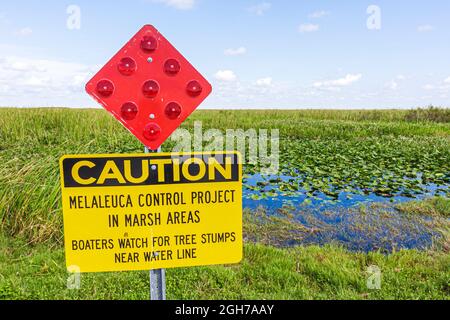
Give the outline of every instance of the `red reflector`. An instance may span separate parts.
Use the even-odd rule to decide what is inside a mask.
[[[150,53],[156,50],[158,44],[156,39],[154,37],[150,36],[144,36],[142,40],[140,45],[142,50],[145,52]]]
[[[178,104],[174,102],[169,102],[171,103],[168,103],[165,109],[165,113],[168,118],[172,120],[177,119],[181,113],[181,106]]]
[[[202,90],[202,88],[199,82],[195,80],[193,80],[188,83],[186,88],[187,92],[190,96],[195,97],[201,94]]]
[[[114,86],[112,82],[108,80],[102,80],[97,83],[96,90],[100,95],[104,97],[108,97],[112,94],[114,90]]]
[[[133,59],[129,57],[126,57],[121,59],[118,65],[118,69],[121,74],[127,76],[128,76],[134,73],[136,69],[136,63]]]
[[[133,120],[136,116],[138,112],[138,108],[135,103],[131,102],[127,102],[123,104],[121,108],[121,115],[123,119],[128,120]]]
[[[180,65],[178,61],[174,59],[167,59],[164,65],[164,71],[169,75],[176,75],[180,70]]]
[[[143,134],[146,139],[150,141],[154,141],[154,140],[158,139],[159,136],[161,131],[160,127],[156,124],[154,123],[150,123],[145,126]]]
[[[157,82],[153,80],[148,80],[143,84],[142,89],[144,95],[149,98],[153,98],[158,94],[159,90],[159,86]]]
[[[139,140],[146,146],[153,150],[157,149],[203,101],[212,91],[211,85],[195,68],[157,29],[150,25],[145,25],[127,42],[118,51],[85,86],[86,91],[96,100]],[[158,127],[147,127],[150,123]],[[130,102],[134,105],[125,104]],[[100,82],[106,80],[110,82]]]

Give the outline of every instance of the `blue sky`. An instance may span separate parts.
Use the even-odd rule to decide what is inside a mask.
[[[0,106],[48,106],[93,107],[98,106],[84,91],[84,83],[144,24],[152,24],[174,44],[213,85],[213,93],[201,107],[208,108],[407,108],[430,105],[450,106],[450,2],[446,0],[412,1],[401,0],[359,1],[315,0],[291,1],[184,0],[72,1],[16,1],[2,1],[0,8]],[[74,19],[73,5],[80,10],[80,20]]]

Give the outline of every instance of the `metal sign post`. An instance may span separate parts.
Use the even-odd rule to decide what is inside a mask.
[[[153,269],[155,270],[150,270],[150,299],[153,300],[166,300],[166,286],[165,273],[165,269]]]
[[[154,269],[149,271],[150,285],[150,300],[166,300],[166,288],[165,269]],[[144,153],[156,153],[161,152],[161,146],[156,150],[152,150],[147,147],[144,147]]]

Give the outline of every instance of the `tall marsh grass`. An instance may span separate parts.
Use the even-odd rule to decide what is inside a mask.
[[[58,159],[64,154],[93,153],[115,153],[142,152],[142,144],[102,109],[74,109],[56,108],[38,109],[0,108],[0,230],[12,236],[23,235],[31,242],[40,242],[48,240],[60,241],[62,237],[62,216],[61,212]],[[420,137],[450,141],[450,124],[448,120],[448,110],[435,109],[426,113],[417,110],[418,115],[413,117],[409,110],[361,111],[310,110],[294,111],[271,110],[249,111],[201,110],[195,112],[182,126],[191,130],[195,121],[201,120],[205,129],[250,128],[279,129],[282,142],[287,139],[291,141],[325,139],[329,141],[371,138]],[[163,149],[169,150],[171,142],[163,144]]]

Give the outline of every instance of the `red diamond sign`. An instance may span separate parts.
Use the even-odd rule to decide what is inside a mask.
[[[146,146],[153,150],[157,149],[201,103],[212,91],[211,85],[152,25],[146,25],[137,32],[86,85],[86,91],[96,100]]]

